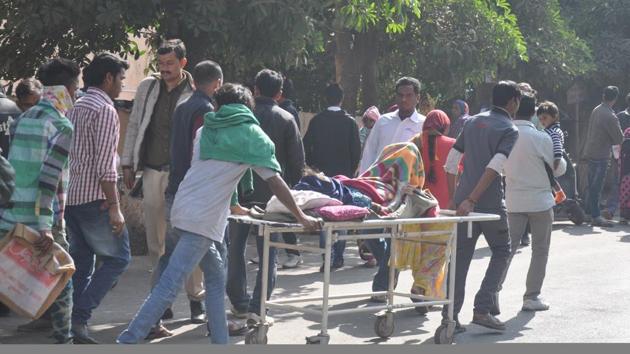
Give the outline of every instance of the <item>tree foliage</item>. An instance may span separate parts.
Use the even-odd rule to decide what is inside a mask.
[[[563,12],[576,31],[578,35],[586,40],[593,53],[595,69],[586,74],[585,78],[601,88],[601,86],[614,84],[630,89],[628,82],[630,82],[630,54],[630,7],[627,0],[590,1],[586,0],[559,0]]]
[[[594,68],[593,60],[590,49],[585,40],[579,37],[576,33],[563,18],[558,0],[510,0],[514,12],[518,18],[518,25],[526,40],[529,62],[518,61],[509,65],[502,66],[501,73],[520,81],[528,81],[539,90],[549,93],[570,86],[575,78],[588,72]]]

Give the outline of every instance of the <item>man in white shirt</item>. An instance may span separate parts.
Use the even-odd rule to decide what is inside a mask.
[[[417,79],[410,77],[403,77],[396,82],[396,102],[398,109],[394,112],[383,115],[376,123],[366,141],[361,161],[359,174],[367,170],[376,160],[386,146],[391,144],[410,141],[412,137],[422,132],[425,116],[421,115],[416,109],[420,101],[420,83]],[[364,242],[377,260],[379,266],[372,285],[373,291],[382,291],[387,290],[389,281],[389,274],[390,240],[371,239]],[[374,296],[370,299],[375,302],[384,302],[384,296]]]
[[[514,122],[519,132],[519,137],[511,153],[504,166],[506,178],[506,204],[508,212],[509,231],[511,239],[511,254],[501,282],[503,283],[509,267],[509,263],[518,249],[520,238],[529,223],[531,229],[532,255],[526,282],[526,289],[522,309],[526,311],[544,311],[550,307],[539,297],[545,275],[554,217],[553,207],[555,203],[549,178],[546,172],[545,163],[553,168],[554,157],[552,140],[548,134],[538,131],[530,119],[535,111],[535,98],[530,95],[522,95],[521,103]]]
[[[377,121],[366,141],[360,165],[360,173],[366,171],[376,160],[385,146],[396,143],[408,141],[414,136],[422,132],[422,127],[425,120],[425,116],[417,112],[416,108],[420,100],[420,83],[417,79],[410,77],[403,77],[398,80],[396,84],[396,102],[398,110],[384,115]]]

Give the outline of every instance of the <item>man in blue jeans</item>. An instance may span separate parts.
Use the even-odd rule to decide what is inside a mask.
[[[254,105],[250,90],[238,84],[226,84],[218,90],[215,96],[219,111],[206,114],[203,128],[195,140],[191,167],[178,188],[172,208],[171,223],[180,236],[167,266],[153,290],[127,328],[118,336],[117,343],[134,344],[143,339],[165,310],[175,299],[185,280],[197,265],[202,268],[206,290],[206,307],[212,344],[228,344],[228,334],[225,304],[227,250],[223,241],[232,197],[238,183],[251,167],[268,184],[269,188],[308,230],[320,228],[319,221],[304,214],[297,206],[287,186],[279,175],[280,167],[275,157],[274,144],[262,130],[250,109]]]
[[[592,226],[609,227],[613,226],[612,222],[605,220],[601,215],[600,204],[600,197],[612,151],[612,146],[621,144],[623,141],[623,132],[621,131],[620,122],[612,109],[618,97],[619,89],[614,86],[608,86],[603,90],[602,103],[593,110],[590,117],[588,133],[585,148],[584,156],[588,161],[588,186],[587,207],[592,219]]]
[[[128,64],[108,52],[97,55],[83,71],[84,84],[88,87],[86,95],[81,98],[67,116],[75,126],[75,135],[69,155],[70,176],[67,205],[65,216],[70,244],[70,254],[75,262],[76,270],[73,276],[74,289],[72,319],[72,329],[76,343],[96,344],[96,341],[88,335],[87,324],[93,310],[97,307],[119,277],[127,269],[130,259],[129,239],[119,204],[117,185],[117,149],[119,137],[119,119],[113,101],[120,93]],[[103,261],[101,266],[95,270],[95,256],[99,256]]]

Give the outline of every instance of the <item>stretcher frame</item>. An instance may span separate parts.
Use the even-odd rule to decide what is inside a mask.
[[[445,299],[399,292],[395,292],[395,267],[389,266],[389,282],[387,291],[330,296],[331,248],[335,241],[342,240],[372,239],[391,238],[390,264],[395,264],[396,258],[397,242],[409,238],[420,238],[421,242],[430,242],[430,237],[450,236],[447,246],[451,249],[448,252],[449,272],[452,276],[456,269],[457,225],[463,223],[467,223],[468,238],[472,237],[473,223],[500,220],[500,215],[480,213],[471,213],[467,216],[455,216],[455,211],[441,210],[439,217],[404,219],[380,219],[360,221],[326,222],[322,226],[325,242],[324,248],[302,245],[293,245],[282,242],[271,241],[271,233],[307,233],[301,224],[286,223],[256,219],[249,216],[230,216],[230,221],[258,226],[258,237],[263,237],[263,254],[259,265],[262,269],[261,290],[261,314],[259,320],[245,338],[246,344],[266,344],[268,330],[272,324],[267,319],[267,308],[285,310],[321,316],[320,331],[317,335],[306,338],[307,344],[328,344],[330,339],[328,332],[328,316],[333,315],[368,312],[378,312],[374,330],[380,338],[389,338],[394,333],[394,309],[415,308],[421,306],[448,305],[448,316],[437,329],[434,336],[436,344],[449,344],[453,342],[455,327],[453,308],[455,276],[448,277],[447,295]],[[267,300],[269,252],[271,247],[324,254],[323,291],[322,297],[302,297],[295,299]],[[329,300],[365,298],[382,295],[386,295],[387,300],[385,304],[358,308],[334,310],[329,310]],[[449,230],[443,230],[410,232],[404,231],[404,225],[433,224],[452,223],[453,227]],[[385,232],[377,233],[339,235],[337,231],[381,229]],[[394,303],[395,296],[422,300],[422,303]],[[295,306],[300,303],[309,303],[321,300],[322,307],[317,309]]]

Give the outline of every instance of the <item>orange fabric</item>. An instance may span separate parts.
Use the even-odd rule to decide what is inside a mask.
[[[429,157],[428,134],[424,133],[422,139],[422,154],[423,164],[425,168],[425,177],[431,165],[433,165],[436,181],[432,183],[425,179],[424,189],[429,189],[438,201],[441,209],[447,209],[449,201],[447,174],[444,169],[448,154],[455,143],[455,139],[444,136],[436,136],[435,156],[436,154],[435,160],[431,162]]]

